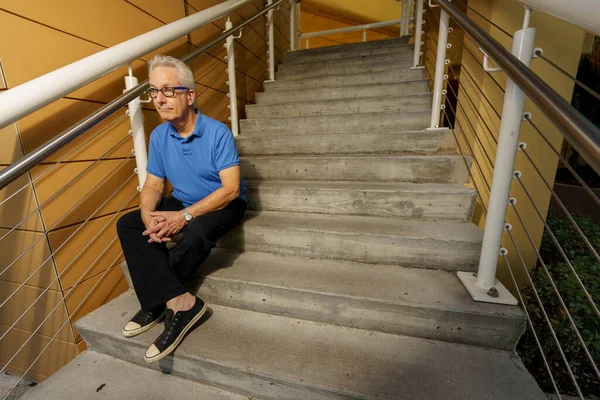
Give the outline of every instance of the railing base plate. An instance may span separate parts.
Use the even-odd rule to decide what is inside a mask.
[[[497,297],[493,297],[488,294],[489,290],[479,287],[476,283],[477,276],[471,272],[456,272],[459,278],[468,291],[471,296],[475,301],[499,304],[512,305],[519,305],[517,300],[497,279],[495,282],[495,286],[497,293]]]

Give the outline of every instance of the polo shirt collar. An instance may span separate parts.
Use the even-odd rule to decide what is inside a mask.
[[[205,123],[204,116],[195,108],[196,115],[197,113],[197,118],[194,130],[191,135],[183,140],[189,140],[193,136],[202,137],[203,133],[205,129]],[[181,136],[172,124],[169,124],[169,128],[168,131],[170,136],[180,139],[184,139]]]

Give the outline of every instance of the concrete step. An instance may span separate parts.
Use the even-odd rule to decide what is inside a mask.
[[[379,71],[398,69],[410,69],[413,61],[404,54],[396,54],[392,53],[394,58],[386,61],[379,59],[382,57],[389,57],[385,55],[379,55],[374,58],[357,57],[354,61],[352,56],[347,59],[323,61],[319,62],[322,67],[327,69],[329,73],[348,74],[343,70],[349,68],[360,68],[372,71],[377,67],[381,67]],[[300,74],[309,70],[305,64],[297,64],[292,63],[288,64],[279,64],[276,71],[287,74],[295,73]]]
[[[383,60],[368,58],[350,58],[346,60],[337,60],[323,61],[318,63],[319,68],[312,68],[312,63],[309,67],[305,64],[280,64],[276,73],[276,79],[296,79],[301,77],[320,76],[331,76],[360,73],[399,70],[411,70],[412,60],[401,54],[393,54],[395,55],[385,56]]]
[[[248,212],[244,223],[233,230],[218,243],[218,247],[229,249],[253,251],[308,257],[320,259],[331,259],[373,264],[388,264],[422,268],[469,271],[475,271],[479,258],[482,236],[482,231],[471,223],[448,221],[422,221],[375,217],[268,212]]]
[[[308,57],[318,55],[336,53],[344,53],[364,50],[364,49],[397,47],[408,44],[408,37],[389,39],[339,45],[315,48],[295,51],[289,51],[284,54],[284,60],[291,60],[297,58]]]
[[[345,215],[379,216],[379,217],[429,220],[443,220],[470,221],[476,194],[474,190],[458,185],[435,184],[387,183],[359,182],[273,181],[260,181],[246,180],[249,210]]]
[[[201,381],[250,396],[268,399],[379,399],[430,400],[463,399],[494,400],[543,400],[545,397],[514,353],[430,340],[330,325],[236,309],[211,304],[211,313],[182,343],[174,354],[151,366],[155,370],[160,369],[190,380]],[[128,292],[78,321],[77,328],[92,350],[143,365],[143,354],[152,341],[161,333],[163,326],[159,324],[148,332],[133,338],[126,338],[121,335],[120,329],[140,306],[132,292]]]
[[[237,147],[240,155],[244,156],[263,155],[302,155],[333,154],[337,155],[350,154],[423,154],[456,153],[456,142],[450,130],[438,131],[389,132],[375,133],[354,133],[298,135],[254,137],[237,137]]]
[[[407,51],[395,51],[393,52],[383,53],[371,55],[357,55],[349,54],[333,59],[308,59],[301,61],[287,62],[281,71],[286,73],[286,68],[291,68],[297,71],[303,68],[307,70],[312,69],[321,69],[325,74],[329,68],[342,66],[349,67],[361,67],[370,66],[376,63],[385,64],[396,63],[399,69],[410,69],[412,61],[412,53]]]
[[[379,112],[405,111],[405,112],[426,110],[431,108],[432,98],[432,93],[423,93],[419,94],[381,97],[373,97],[346,99],[294,102],[296,103],[261,105],[257,104],[253,105],[246,105],[246,114],[249,119],[271,118],[283,118],[319,115],[349,114]]]
[[[320,133],[344,133],[377,132],[393,132],[417,130],[422,130],[429,126],[431,115],[431,111],[419,111],[415,112],[379,112],[355,114],[326,115],[272,119],[252,119],[240,120],[240,130],[243,137],[286,135],[300,135]]]
[[[345,60],[349,58],[355,58],[359,57],[368,58],[374,58],[382,55],[397,54],[402,54],[405,58],[410,58],[414,57],[414,48],[412,45],[404,44],[394,46],[372,47],[369,48],[347,49],[334,52],[320,53],[304,53],[300,51],[290,53],[284,60],[284,64],[306,64],[324,61],[335,60]]]
[[[295,90],[300,90],[347,86],[382,84],[394,84],[423,78],[423,70],[397,69],[374,72],[370,72],[360,69],[352,71],[358,72],[345,75],[330,75],[325,71],[318,69],[311,69],[310,73],[314,75],[304,77],[300,76],[296,78],[287,78],[283,80],[278,80],[274,82],[264,82],[264,88],[265,92],[281,92]]]
[[[144,399],[167,399],[190,400],[204,399],[217,400],[248,400],[248,396],[237,394],[203,384],[166,373],[136,365],[111,356],[87,350],[41,384],[29,390],[20,400],[97,399],[123,400]]]
[[[456,275],[450,272],[382,265],[374,266],[354,263],[318,260],[251,252],[237,253],[229,251],[216,250],[203,266],[199,296],[209,303],[301,319],[357,328],[512,351],[525,328],[525,316],[519,307],[474,302]]]
[[[462,156],[456,155],[413,155],[397,156],[374,155],[370,156],[249,156],[241,158],[241,164],[242,175],[245,179],[268,180],[294,180],[339,181],[388,182],[443,183],[465,184],[468,180],[468,173]]]
[[[256,104],[263,105],[293,103],[305,101],[318,101],[340,99],[367,98],[372,97],[382,97],[423,93],[427,92],[429,85],[429,79],[418,80],[389,84],[378,84],[331,87],[288,91],[284,92],[270,92],[256,93]]]

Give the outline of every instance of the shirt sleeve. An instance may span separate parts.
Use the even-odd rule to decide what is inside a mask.
[[[218,173],[219,172],[230,167],[241,164],[240,163],[238,152],[236,146],[235,140],[232,133],[229,129],[222,129],[219,133],[215,151],[215,162]]]
[[[146,169],[147,172],[159,178],[166,179],[166,174],[163,161],[162,154],[158,145],[158,141],[156,131],[154,131],[150,137],[150,143],[149,148],[148,161]]]

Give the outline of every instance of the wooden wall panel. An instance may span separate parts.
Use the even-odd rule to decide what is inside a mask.
[[[139,196],[134,196],[138,185],[137,175],[133,175],[135,159],[126,160],[107,160],[96,163],[90,162],[81,162],[62,164],[57,167],[50,176],[42,176],[35,184],[40,203],[44,203],[49,200],[42,208],[42,213],[47,229],[56,229],[81,222],[91,217],[95,218],[115,212],[120,209],[139,205]],[[34,177],[40,172],[42,167],[35,167],[32,173]],[[63,187],[73,180],[73,182],[56,196],[57,190]],[[85,171],[85,178],[74,179]],[[119,188],[127,180],[121,190]]]
[[[141,9],[126,1],[120,0],[107,0],[92,2],[86,2],[78,0],[60,0],[60,6],[54,5],[49,7],[46,0],[3,0],[2,8],[20,16],[25,16],[31,20],[47,26],[87,40],[105,47],[109,47],[162,26],[162,23]]]
[[[29,174],[24,174],[6,187],[0,190],[0,227],[10,229],[14,227],[20,229],[42,232],[43,230],[40,215],[36,210],[38,206],[36,200]],[[6,167],[0,167],[1,171]]]
[[[26,370],[30,369],[27,376],[36,381],[42,381],[51,375],[74,358],[77,354],[77,347],[75,343],[65,341],[57,339],[53,340],[38,361],[30,368],[32,362],[48,344],[51,338],[40,334],[35,334],[7,369],[12,372],[21,376]],[[5,364],[12,356],[31,336],[31,332],[19,329],[12,329],[4,339],[2,344],[13,351],[0,351],[0,366],[4,367]],[[9,326],[0,325],[0,335],[3,335],[7,330]],[[72,327],[66,324],[64,330],[71,331]]]
[[[123,215],[132,209],[128,208],[122,212],[91,220],[84,224],[78,224],[52,231],[48,236],[51,247],[55,253],[54,257],[63,290],[69,289],[73,286],[91,278],[107,269],[113,265],[123,262],[123,256],[119,257],[121,250],[116,231],[116,221]]]
[[[128,284],[118,264],[108,269],[104,272],[82,282],[73,288],[65,292],[69,295],[66,300],[68,310],[71,316],[71,322],[73,323],[97,308],[117,297],[129,289]],[[78,342],[82,339],[73,324],[74,335]]]
[[[0,228],[0,237],[5,237],[0,242],[0,281],[18,284],[24,283],[30,286],[39,287],[45,289],[49,287],[53,290],[60,290],[59,284],[55,268],[49,247],[46,239],[42,233],[20,230],[15,230],[11,232],[8,229]]]
[[[60,328],[68,320],[68,315],[61,291],[47,290],[37,287],[25,285],[20,287],[19,284],[0,281],[0,302],[7,301],[0,310],[0,325],[10,327],[17,321],[15,328],[32,332],[37,331],[41,335],[52,337],[59,332],[58,339],[69,342],[74,342],[73,330]],[[14,353],[17,349],[4,348],[3,353]],[[44,321],[50,313],[53,317]],[[5,347],[4,338],[0,345]],[[0,359],[3,363],[8,360]],[[28,309],[33,303],[34,307]]]

